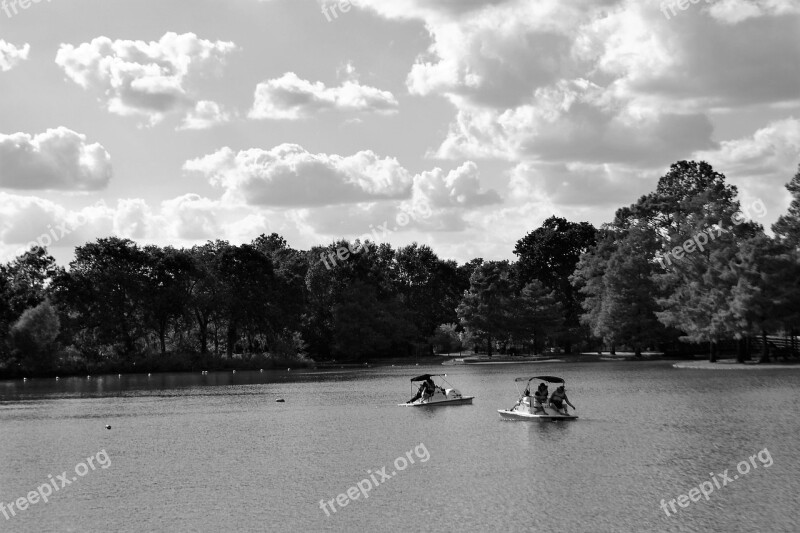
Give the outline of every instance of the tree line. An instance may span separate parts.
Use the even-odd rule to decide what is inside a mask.
[[[339,241],[305,251],[293,249],[279,234],[263,235],[240,246],[219,240],[188,248],[141,246],[128,239],[109,237],[78,247],[68,268],[60,267],[44,248],[35,247],[0,268],[0,376],[98,371],[183,370],[233,365],[258,367],[330,360],[365,361],[391,357],[413,357],[469,348],[494,353],[537,353],[556,346],[567,352],[608,349],[683,351],[706,347],[713,360],[722,342],[737,342],[739,359],[746,358],[750,339],[775,334],[794,335],[800,311],[800,170],[786,187],[794,198],[788,212],[777,220],[769,237],[760,224],[743,215],[736,188],[705,162],[679,161],[659,180],[655,191],[616,211],[613,221],[599,227],[554,216],[516,242],[513,261],[484,261],[481,257],[463,264],[439,258],[429,246],[415,244],[395,249],[387,243]]]

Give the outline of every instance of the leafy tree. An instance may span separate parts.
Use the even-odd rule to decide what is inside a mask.
[[[356,280],[349,287],[348,296],[335,304],[332,311],[332,318],[334,333],[334,354],[358,360],[364,360],[369,357],[384,357],[389,354],[401,344],[416,335],[407,310],[396,297],[379,301],[376,287],[363,280]]]
[[[759,234],[741,244],[731,265],[732,275],[735,279],[731,311],[735,314],[740,329],[748,334],[752,332],[761,336],[762,346],[761,363],[769,362],[769,347],[767,339],[767,332],[791,324],[798,314],[798,297],[800,297],[800,269],[796,260],[796,253],[783,242],[774,240],[763,234]]]
[[[456,318],[455,309],[465,288],[459,283],[457,267],[454,261],[443,261],[427,246],[414,244],[398,249],[395,255],[395,264],[394,277],[398,292],[403,298],[403,302],[412,314],[414,325],[420,333],[420,340],[426,342],[440,324],[454,322]]]
[[[511,277],[511,270],[507,261],[492,261],[483,263],[474,270],[471,277],[469,290],[465,292],[461,301],[457,308],[457,313],[462,325],[470,330],[477,337],[483,339],[486,343],[488,355],[492,355],[492,339],[507,339],[512,333],[511,317],[514,295]]]
[[[450,353],[461,349],[462,345],[458,330],[458,325],[453,323],[439,325],[434,334],[430,339],[430,341],[434,348],[434,353]]]
[[[772,227],[772,229],[778,239],[792,247],[796,250],[800,250],[800,166],[798,166],[798,171],[786,187],[793,197],[787,214],[780,216],[777,221]]]
[[[142,300],[144,321],[158,335],[160,350],[163,355],[166,351],[166,339],[170,322],[180,320],[188,311],[193,278],[195,274],[195,264],[190,253],[184,250],[177,250],[171,247],[161,248],[154,246],[148,246],[144,250],[147,257],[143,281],[149,290],[144,291]]]
[[[19,319],[11,326],[10,335],[13,348],[20,361],[23,370],[38,372],[49,370],[53,368],[56,351],[56,342],[60,329],[60,322],[56,308],[46,299],[35,307],[24,311]]]
[[[552,216],[543,222],[542,226],[531,232],[517,242],[513,252],[518,256],[516,285],[519,289],[533,280],[538,280],[548,289],[554,292],[563,309],[565,329],[561,337],[566,351],[570,353],[572,339],[578,332],[581,311],[580,294],[576,292],[570,281],[581,255],[596,242],[596,229],[587,222],[576,223],[570,222],[563,218]]]
[[[272,297],[275,286],[273,268],[270,259],[247,243],[240,246],[223,246],[217,257],[217,265],[221,287],[221,299],[227,328],[226,337],[227,356],[231,357],[243,331],[248,337],[248,346],[252,351],[254,336],[273,339],[279,332],[274,328],[279,311],[273,307]]]
[[[512,336],[524,342],[532,341],[534,352],[538,354],[538,349],[542,347],[541,340],[559,331],[563,326],[563,310],[553,291],[549,291],[540,281],[534,280],[523,287],[519,295],[515,296],[512,301],[513,310],[511,314]]]
[[[200,346],[200,353],[204,355],[208,353],[208,348],[210,328],[214,329],[213,337],[215,353],[219,353],[219,338],[217,334],[223,314],[222,309],[224,305],[224,292],[222,287],[221,274],[218,263],[218,254],[229,244],[224,241],[216,241],[193,247],[189,252],[194,261],[193,280],[190,283],[191,290],[189,304],[197,324],[197,333]]]
[[[75,259],[70,265],[70,270],[57,278],[54,283],[58,303],[69,310],[69,327],[72,332],[85,331],[99,344],[119,346],[123,354],[133,354],[144,333],[143,301],[148,287],[146,282],[147,254],[132,240],[113,237],[98,240],[76,248]]]
[[[275,288],[272,294],[274,307],[282,311],[274,317],[276,329],[291,331],[297,331],[301,328],[303,314],[307,304],[307,294],[305,280],[309,265],[308,260],[303,252],[292,249],[281,235],[273,233],[268,236],[262,234],[252,242],[253,247],[268,257],[273,265]]]

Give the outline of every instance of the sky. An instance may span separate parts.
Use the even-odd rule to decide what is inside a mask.
[[[238,244],[277,231],[296,249],[365,237],[401,246],[416,242],[429,245],[440,257],[464,262],[474,258],[513,259],[514,244],[552,215],[599,225],[612,220],[616,210],[651,192],[672,163],[684,159],[706,160],[738,187],[743,206],[764,205],[756,220],[768,227],[787,209],[790,198],[784,187],[800,164],[800,1],[794,0],[401,0],[0,0],[0,262],[8,260],[39,241],[63,264],[70,262],[75,247],[102,237],[119,236],[141,243],[187,247],[220,238]]]

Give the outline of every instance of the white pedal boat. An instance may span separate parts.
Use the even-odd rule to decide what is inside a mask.
[[[398,404],[398,406],[423,407],[449,405],[471,404],[474,396],[463,396],[459,390],[452,387],[444,378],[447,374],[425,374],[420,376],[415,377],[410,380],[411,384],[412,392],[418,392],[414,390],[414,383],[423,382],[423,385],[419,389],[419,397],[412,398],[413,401]],[[432,392],[428,389],[423,392],[424,383],[432,383]],[[439,384],[432,378],[439,378]]]
[[[516,404],[512,408],[504,410],[498,410],[500,417],[507,420],[532,420],[536,419],[545,420],[573,420],[578,418],[577,415],[569,414],[566,404],[560,411],[548,401],[540,403],[536,401],[532,395],[526,394],[530,389],[530,381],[537,380],[548,383],[553,383],[562,385],[566,382],[561,378],[553,376],[537,376],[529,378],[519,378],[515,379],[515,385],[519,394],[519,398]],[[520,392],[519,383],[526,383],[524,392]]]

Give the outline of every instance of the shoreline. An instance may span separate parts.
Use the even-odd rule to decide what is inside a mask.
[[[757,363],[737,363],[735,359],[721,359],[714,363],[707,361],[684,361],[673,364],[673,368],[682,369],[715,370],[758,370],[781,369],[800,369],[800,364],[772,363],[759,364]]]

